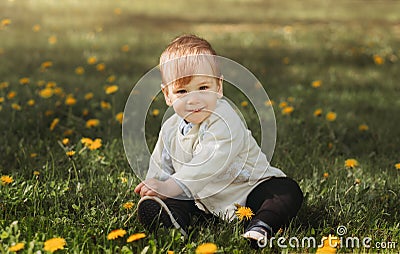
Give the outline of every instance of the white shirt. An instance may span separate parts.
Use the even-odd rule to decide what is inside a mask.
[[[162,180],[172,177],[182,188],[187,196],[194,199],[199,208],[219,216],[224,219],[229,220],[234,218],[235,204],[245,205],[248,194],[261,182],[273,177],[282,177],[286,176],[281,170],[271,166],[255,140],[238,115],[226,100],[219,99],[213,114],[201,123],[187,128],[180,117],[176,114],[170,117],[162,126],[158,140],[150,160],[148,172],[146,178],[154,178]],[[185,129],[186,135],[181,132]]]

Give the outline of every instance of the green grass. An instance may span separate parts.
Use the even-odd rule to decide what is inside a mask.
[[[387,253],[398,252],[400,243],[400,171],[394,167],[400,160],[400,87],[398,83],[400,76],[400,4],[396,1],[247,1],[231,0],[217,1],[164,1],[156,4],[151,1],[14,1],[0,2],[0,19],[12,22],[0,27],[0,175],[13,177],[13,183],[0,186],[0,252],[7,253],[8,246],[24,241],[26,254],[42,250],[44,242],[54,236],[66,239],[65,253],[166,253],[169,249],[179,253],[194,253],[198,245],[207,242],[215,243],[220,253],[252,253],[246,241],[239,236],[244,231],[240,223],[217,222],[204,225],[194,225],[193,233],[187,238],[182,238],[177,231],[163,231],[132,243],[126,243],[127,236],[144,230],[136,220],[135,205],[130,211],[121,206],[127,202],[137,203],[139,197],[132,192],[139,181],[130,168],[123,150],[120,124],[114,116],[123,110],[130,91],[142,75],[157,64],[159,55],[171,39],[183,33],[194,33],[209,40],[220,55],[235,60],[253,72],[263,85],[273,101],[277,122],[277,143],[272,163],[298,181],[306,197],[298,216],[280,236],[287,237],[315,237],[319,239],[331,233],[336,235],[336,228],[343,224],[348,230],[346,236],[371,237],[374,242],[397,242],[396,249],[379,249]],[[161,116],[147,118],[150,147],[155,140]],[[47,99],[40,97],[39,93],[51,80],[63,91]],[[102,148],[91,151],[80,142],[83,137],[102,138]],[[281,248],[275,244],[272,249],[266,248],[265,252],[316,252],[313,248]],[[258,124],[251,109],[243,108],[248,125],[258,135]],[[126,237],[107,241],[108,232],[119,227],[127,230]],[[93,55],[106,66],[104,71],[96,71],[96,65],[89,65],[86,60]],[[376,248],[340,248],[339,252],[378,252]],[[295,108],[291,115],[283,115],[279,106],[284,101]],[[240,106],[243,95],[227,90],[227,96]],[[114,95],[105,95],[104,86],[117,84],[119,89]],[[343,162],[351,157],[360,163],[356,168],[346,169]],[[72,94],[78,100],[74,106],[64,105],[67,94]],[[86,129],[86,121],[93,118],[100,120],[100,126]],[[335,122],[326,121],[325,116],[330,110],[338,114]],[[163,111],[165,107],[160,97],[151,107]],[[51,61],[53,65],[42,72],[40,67],[44,61]],[[77,75],[74,69],[81,65],[85,70],[84,75]],[[310,83],[321,79],[322,86],[314,89]],[[102,109],[100,101],[111,103],[111,109]],[[318,107],[324,111],[320,118],[312,114]],[[52,132],[49,127],[56,117],[60,120]],[[383,64],[374,63],[374,55],[385,59]],[[20,85],[19,78],[30,78],[29,84]],[[85,101],[84,96],[91,91],[94,95],[93,99]],[[49,36],[56,36],[57,41],[54,45],[48,42]],[[65,153],[72,149],[77,153],[70,159]],[[363,132],[357,130],[362,123],[370,128]],[[40,31],[31,31],[34,24],[40,25]],[[129,52],[120,51],[123,45],[129,45]],[[69,145],[61,144],[65,137],[69,137]],[[11,91],[17,92],[15,98],[8,98]],[[22,110],[15,110],[11,104],[18,104]],[[31,98],[36,102],[31,107],[27,103]],[[113,74],[116,81],[106,81]],[[65,130],[72,130],[72,134],[66,135]],[[54,113],[46,116],[48,109]]]

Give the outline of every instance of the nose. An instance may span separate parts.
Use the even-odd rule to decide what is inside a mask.
[[[192,105],[198,104],[200,101],[200,93],[196,91],[192,92],[191,91],[188,95],[187,93],[186,99],[186,103]]]

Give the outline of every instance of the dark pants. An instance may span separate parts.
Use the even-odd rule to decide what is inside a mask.
[[[303,195],[297,183],[293,180],[289,178],[275,178],[275,177],[259,184],[247,197],[246,206],[251,208],[254,214],[252,220],[258,219],[269,225],[275,233],[282,227],[284,227],[297,213],[301,206],[303,199]],[[193,215],[197,215],[204,218],[211,218],[212,216],[199,209],[195,204],[193,200],[178,200],[169,198],[164,201],[177,219],[179,224],[186,229]]]

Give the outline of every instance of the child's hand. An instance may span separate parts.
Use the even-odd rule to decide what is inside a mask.
[[[143,181],[137,185],[134,191],[140,195],[141,197],[146,196],[157,196],[161,198],[165,198],[165,197],[159,194],[159,190],[160,190],[163,183],[163,182],[157,180],[152,178],[153,179],[148,179],[144,181]]]
[[[145,196],[156,196],[162,199],[164,199],[167,197],[174,197],[179,195],[184,192],[183,191],[180,187],[180,186],[176,184],[176,182],[172,179],[171,178],[166,181],[160,181],[156,179],[152,178],[143,181],[139,184],[136,187],[134,191],[142,197]]]

